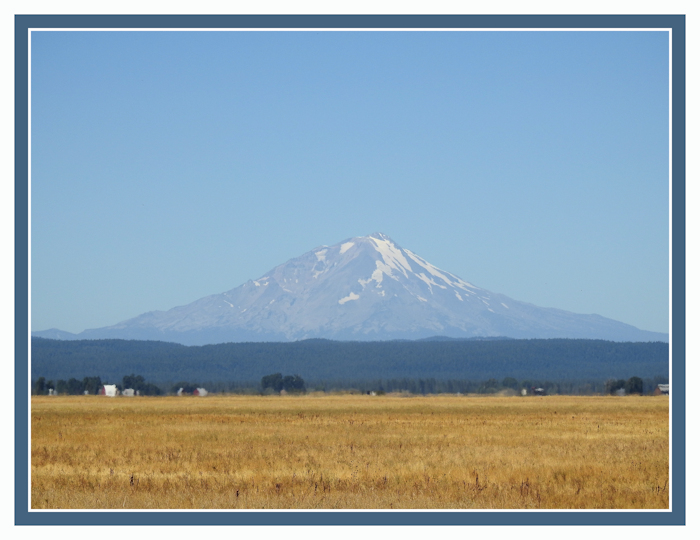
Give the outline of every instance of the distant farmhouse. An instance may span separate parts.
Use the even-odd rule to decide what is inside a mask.
[[[119,392],[116,386],[117,385],[103,385],[102,389],[100,391],[100,395],[104,395],[109,397],[113,397],[117,396]]]
[[[208,393],[207,389],[201,388],[195,388],[192,392],[193,397],[194,396],[198,396],[202,397],[206,396]],[[179,396],[187,395],[189,393],[182,387],[175,393]]]
[[[657,388],[654,390],[653,394],[656,395],[669,395],[670,393],[670,384],[658,384]]]
[[[528,394],[532,395],[541,396],[545,396],[546,392],[544,388],[535,388],[534,386],[529,389],[529,390],[526,388],[522,388],[520,392],[522,396],[527,396]]]
[[[121,395],[127,397],[132,397],[140,395],[140,391],[132,388],[126,388],[120,392],[115,383],[114,385],[103,385],[99,392],[99,395],[104,395],[110,397],[115,397]]]

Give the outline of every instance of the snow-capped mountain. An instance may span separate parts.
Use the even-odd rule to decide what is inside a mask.
[[[384,234],[376,233],[368,236],[352,238],[331,246],[321,246],[279,266],[257,279],[226,292],[205,297],[190,304],[165,311],[149,312],[110,327],[88,330],[76,335],[78,339],[110,338],[153,339],[190,344],[202,344],[232,341],[285,341],[315,338],[358,340],[415,339],[439,335],[452,337],[571,338],[590,338],[620,341],[668,341],[668,334],[643,331],[629,325],[596,315],[580,315],[556,309],[542,308],[485,290],[433,265],[415,253],[399,246]]]

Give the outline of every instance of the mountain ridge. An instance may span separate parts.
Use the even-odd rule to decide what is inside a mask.
[[[544,338],[605,339],[615,341],[668,341],[668,334],[646,331],[595,314],[581,315],[554,308],[542,308],[485,290],[433,265],[415,253],[400,246],[382,232],[366,236],[349,238],[331,246],[322,245],[275,267],[264,275],[223,293],[206,296],[191,303],[164,311],[152,311],[107,327],[86,330],[72,336],[55,329],[31,334],[40,337],[60,336],[57,339],[96,339],[109,338],[171,341],[188,345],[250,341],[295,341],[312,338],[340,340],[379,341],[399,339],[464,338],[492,338],[500,336],[519,339]]]

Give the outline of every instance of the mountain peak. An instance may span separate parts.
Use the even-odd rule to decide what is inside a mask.
[[[200,344],[230,341],[285,341],[315,338],[364,340],[417,339],[438,335],[457,338],[506,336],[514,338],[592,338],[625,341],[669,340],[667,335],[644,332],[625,324],[592,315],[578,315],[555,309],[539,308],[475,286],[456,275],[438,268],[410,250],[400,247],[387,234],[376,232],[367,236],[350,238],[331,246],[321,246],[274,268],[263,276],[220,294],[215,294],[165,312],[150,312],[110,327],[82,332],[80,336],[89,338],[118,337],[130,339],[155,339],[190,344]]]
[[[381,232],[375,232],[365,237],[368,238],[375,238],[379,239],[393,242],[393,240],[387,235]]]

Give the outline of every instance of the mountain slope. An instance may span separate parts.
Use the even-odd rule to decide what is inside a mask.
[[[434,266],[416,254],[399,246],[384,234],[376,233],[369,236],[349,239],[332,246],[321,246],[275,268],[257,280],[252,280],[230,291],[205,297],[190,304],[165,311],[150,312],[109,327],[84,331],[76,336],[81,339],[104,338],[151,339],[191,344],[217,343],[231,341],[289,341],[319,337],[343,340],[419,339],[437,335],[449,337],[504,336],[515,338],[585,338],[621,341],[668,341],[667,334],[648,332],[596,315],[580,315],[556,309],[542,308],[482,289]]]
[[[74,340],[79,339],[78,335],[65,331],[54,328],[46,330],[42,331],[38,331],[32,332],[32,337],[65,341],[70,340]]]

